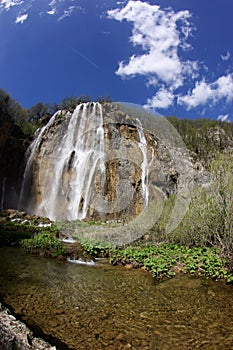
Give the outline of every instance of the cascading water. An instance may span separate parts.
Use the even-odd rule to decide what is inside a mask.
[[[60,110],[56,112],[45,126],[41,128],[37,136],[32,143],[28,149],[27,152],[28,157],[23,177],[22,186],[19,199],[19,208],[20,208],[24,205],[23,202],[27,196],[28,184],[28,182],[30,182],[31,169],[33,160],[42,140],[43,136],[45,133],[50,127],[54,122],[56,118],[61,112]]]
[[[54,166],[54,172],[55,176],[51,192],[49,196],[45,196],[41,204],[41,208],[47,208],[48,213],[51,218],[56,218],[56,212],[54,212],[54,204],[59,198],[61,189],[67,202],[67,219],[71,220],[82,219],[86,217],[91,196],[91,190],[93,190],[93,182],[97,171],[100,170],[103,178],[105,173],[104,156],[104,137],[102,107],[99,103],[93,103],[93,107],[90,112],[90,104],[82,104],[77,106],[71,118],[61,146],[59,149]],[[70,173],[67,185],[63,181],[64,173]]]
[[[51,152],[45,142],[39,156],[39,167],[36,186],[39,190],[40,197],[34,210],[35,214],[46,216],[53,220],[59,219],[78,220],[84,219],[87,215],[89,208],[91,196],[95,188],[95,181],[96,177],[100,172],[100,187],[104,187],[105,181],[104,142],[104,134],[102,108],[99,103],[86,103],[78,105],[71,116],[65,129],[60,130],[60,134],[64,132],[63,137],[59,136],[59,142],[54,138],[54,143],[52,140],[52,157],[46,160],[46,155]],[[42,137],[48,128],[48,125],[52,125],[57,116],[54,116],[47,125],[39,134],[32,146],[25,172],[26,177],[30,171]]]
[[[137,123],[137,127],[139,138],[139,147],[142,153],[143,159],[141,165],[141,169],[142,173],[141,177],[142,183],[142,194],[144,202],[144,205],[147,206],[148,204],[149,198],[149,194],[148,177],[149,167],[147,155],[147,143],[146,139],[141,122],[137,117],[136,121]],[[153,154],[152,157],[153,159]]]
[[[151,164],[148,160],[148,146],[141,120],[136,118],[131,120],[132,125],[128,123],[127,115],[122,113],[110,106],[103,106],[97,102],[89,102],[78,105],[72,114],[66,111],[59,111],[50,119],[47,125],[42,128],[29,148],[28,157],[23,179],[19,209],[24,210],[30,213],[48,217],[53,220],[76,220],[101,218],[116,219],[130,215],[137,215],[148,205],[149,197],[148,175]]]

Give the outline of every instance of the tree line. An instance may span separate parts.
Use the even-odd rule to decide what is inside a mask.
[[[27,109],[24,108],[16,101],[4,90],[0,88],[0,127],[3,122],[13,122],[17,124],[22,130],[26,135],[33,133],[43,122],[43,118],[51,116],[58,110],[74,110],[77,105],[81,103],[91,102],[92,100],[91,96],[87,95],[81,95],[77,97],[73,96],[63,98],[60,103],[47,103],[39,102]],[[95,100],[100,103],[107,102],[112,102],[111,96],[100,96]]]

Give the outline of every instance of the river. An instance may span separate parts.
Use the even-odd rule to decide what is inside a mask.
[[[228,350],[233,350],[233,285],[227,285],[223,282],[215,282],[181,275],[161,283],[156,283],[150,274],[141,270],[127,270],[123,267],[118,266],[114,267],[103,261],[97,261],[96,266],[88,266],[61,262],[54,260],[28,255],[22,249],[11,247],[0,247],[0,297],[3,302],[8,305],[15,314],[35,331],[41,331],[46,339],[56,343],[58,349],[93,350],[124,350],[128,349],[149,350],[191,350],[195,349]]]

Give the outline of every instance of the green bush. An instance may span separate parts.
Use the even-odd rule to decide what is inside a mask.
[[[59,239],[48,233],[43,233],[33,237],[35,238],[21,240],[21,246],[27,250],[29,252],[39,251],[43,252],[47,250],[51,252],[54,257],[65,254],[65,250],[64,247],[62,243]]]

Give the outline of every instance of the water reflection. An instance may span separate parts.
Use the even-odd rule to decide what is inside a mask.
[[[47,334],[57,338],[65,343],[72,349],[82,350],[86,349],[97,350],[146,349],[150,350],[193,349],[229,350],[233,348],[233,323],[232,314],[233,308],[232,287],[220,282],[209,282],[182,276],[156,285],[148,273],[136,270],[130,271],[120,267],[114,267],[99,261],[97,266],[85,266],[68,263],[62,263],[26,255],[23,251],[12,248],[0,248],[0,280],[1,296],[5,303],[9,304],[21,318],[30,324],[38,326]]]

